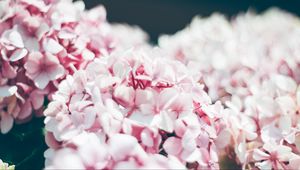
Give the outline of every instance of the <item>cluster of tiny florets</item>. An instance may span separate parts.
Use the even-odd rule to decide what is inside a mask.
[[[164,35],[160,37],[156,47],[151,46],[147,39],[147,34],[138,28],[122,24],[111,24],[106,19],[106,10],[101,6],[86,10],[82,1],[60,0],[0,0],[0,129],[3,134],[8,133],[12,128],[14,123],[23,123],[29,121],[33,115],[45,117],[45,139],[49,148],[45,151],[45,169],[220,169],[220,163],[223,159],[233,161],[244,169],[297,169],[300,165],[300,79],[300,20],[294,16],[276,9],[272,9],[260,15],[249,12],[229,20],[217,13],[207,18],[196,17],[188,27],[173,35]],[[0,169],[15,168],[0,160]]]

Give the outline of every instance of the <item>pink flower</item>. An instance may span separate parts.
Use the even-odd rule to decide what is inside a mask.
[[[38,88],[43,89],[47,86],[49,82],[57,79],[63,76],[64,74],[64,68],[59,64],[59,60],[54,56],[52,54],[48,53],[43,54],[38,52],[35,52],[30,54],[27,61],[24,66],[26,70],[26,74],[29,78],[33,80],[35,84]]]
[[[24,42],[20,33],[17,29],[17,27],[14,27],[13,29],[5,31],[2,35],[0,42],[2,43],[5,48],[4,47],[1,51],[1,54],[5,60],[14,62],[19,60],[25,57],[28,53],[29,52],[25,49]]]
[[[48,133],[47,142],[52,149],[56,150],[60,148],[72,147],[76,137],[86,133],[96,134],[100,133],[105,136],[105,140],[100,142],[109,150],[110,157],[107,161],[107,166],[114,168],[122,168],[126,166],[137,169],[145,167],[170,167],[169,163],[164,162],[174,161],[179,167],[181,163],[197,163],[202,154],[198,148],[208,149],[217,139],[217,134],[223,134],[219,140],[220,148],[228,144],[228,140],[222,118],[220,117],[223,107],[218,103],[209,108],[210,99],[205,92],[186,71],[185,66],[179,64],[182,69],[176,70],[176,62],[166,59],[159,60],[159,54],[153,63],[148,55],[153,53],[139,49],[135,54],[135,49],[123,53],[119,52],[113,55],[100,58],[88,64],[86,69],[75,71],[74,75],[68,75],[58,86],[58,90],[53,96],[53,101],[48,106],[44,113],[46,117],[45,122]],[[167,149],[172,138],[177,139],[180,144],[179,151],[173,154],[172,149]],[[165,143],[168,157],[159,154],[163,143]],[[196,109],[201,109],[202,104],[208,107],[202,110],[201,114],[194,113]],[[160,66],[164,64],[168,68],[164,71]],[[97,156],[99,150],[92,154]],[[120,146],[119,141],[124,141]],[[224,144],[220,142],[223,138]],[[218,164],[217,160],[213,163]]]
[[[261,161],[254,164],[261,169],[273,169],[271,168],[278,169],[288,169],[287,165],[285,165],[285,162],[288,162],[291,157],[292,151],[291,153],[291,148],[288,147],[283,145],[276,145],[267,143],[263,145],[262,149],[254,149],[253,154],[253,159],[256,161]]]

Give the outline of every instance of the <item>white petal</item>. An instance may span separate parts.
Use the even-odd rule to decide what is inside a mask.
[[[163,130],[168,131],[166,132],[172,133],[174,129],[174,124],[175,120],[172,119],[168,112],[164,111],[160,112],[160,114],[159,118],[160,118],[158,123],[158,127]]]
[[[28,37],[25,41],[25,48],[29,50],[30,52],[39,51],[39,47],[40,49],[39,43],[36,38],[34,38]]]
[[[43,72],[44,73],[41,73],[37,76],[35,77],[34,82],[37,88],[38,87],[40,89],[44,89],[48,84],[50,80],[49,79],[48,75],[47,74]]]
[[[147,129],[144,129],[141,134],[141,138],[142,142],[145,146],[152,147],[153,147],[154,143],[151,132]]]
[[[58,33],[58,37],[61,39],[72,39],[76,37],[76,34],[68,31],[63,30]]]
[[[185,155],[184,158],[185,156],[184,160],[191,163],[201,159],[201,151],[200,153],[199,149],[195,149],[194,151],[190,152],[185,152],[184,150],[183,155]]]
[[[278,75],[274,77],[275,82],[277,86],[278,87],[283,90],[289,92],[293,92],[291,93],[295,92],[296,88],[297,88],[297,84],[296,83],[292,78],[286,76],[280,75]]]
[[[195,135],[193,135],[191,131],[187,130],[185,134],[183,135],[182,140],[182,144],[183,148],[187,151],[191,151],[195,150],[197,146],[196,143],[195,139]]]
[[[83,49],[82,55],[83,59],[87,61],[92,60],[95,58],[95,54],[89,50],[85,49],[84,51]]]
[[[14,51],[10,57],[10,61],[14,62],[19,60],[23,58],[27,55],[28,51],[25,49],[18,49]]]
[[[53,54],[56,54],[63,50],[63,47],[56,41],[50,38],[50,39],[43,41],[43,47],[45,50],[46,51]]]
[[[296,105],[293,99],[289,96],[281,96],[276,98],[276,102],[278,103],[280,108],[283,113],[283,114],[294,113],[296,109]]]
[[[148,126],[150,125],[154,117],[154,115],[150,114],[144,114],[140,112],[136,111],[134,112],[130,115],[129,119],[139,124],[140,124]]]
[[[271,161],[268,160],[266,161],[255,163],[256,166],[262,170],[271,170],[272,169],[272,165]]]
[[[119,161],[125,158],[131,154],[136,146],[138,146],[138,142],[137,139],[132,136],[127,135],[123,134],[115,134],[117,135],[112,135],[109,141],[110,149],[109,147],[112,158],[116,161]],[[122,142],[122,144],[119,143]]]
[[[285,134],[289,133],[292,129],[292,121],[290,116],[288,115],[284,115],[280,117],[279,122],[279,127],[284,134]]]
[[[269,155],[268,154],[264,152],[259,149],[254,149],[253,154],[253,159],[257,161],[265,160],[269,158]]]
[[[0,97],[6,97],[11,96],[17,92],[17,86],[0,86]]]
[[[178,91],[176,89],[172,88],[168,88],[166,89],[165,89],[160,93],[159,98],[159,102],[158,100],[160,108],[160,109],[164,109],[169,107],[175,100],[178,96]]]
[[[19,32],[18,32],[14,30],[9,33],[8,38],[9,39],[11,44],[19,48],[24,48],[24,45],[23,40]]]

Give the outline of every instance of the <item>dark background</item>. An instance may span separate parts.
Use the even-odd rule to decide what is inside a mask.
[[[266,0],[184,0],[85,0],[85,4],[88,9],[98,4],[102,4],[106,7],[108,15],[108,20],[111,22],[116,22],[127,23],[133,25],[138,25],[148,33],[153,43],[157,42],[157,37],[161,34],[172,34],[186,26],[195,15],[208,16],[215,12],[219,12],[224,14],[229,18],[233,17],[241,12],[245,12],[249,9],[255,10],[259,13],[274,6],[285,10],[299,16],[300,14],[300,2],[285,0],[286,1]],[[44,165],[44,158],[43,153],[47,148],[44,141],[43,130],[43,118],[34,118],[31,122],[21,125],[15,125],[12,131],[5,135],[0,134],[0,158],[12,164],[16,164],[16,169],[42,169]],[[231,170],[234,166],[230,166]]]
[[[215,12],[219,12],[226,15],[229,18],[233,17],[241,12],[245,12],[249,9],[253,9],[259,13],[274,6],[283,9],[299,16],[300,14],[300,2],[289,0],[223,0],[84,0],[87,8],[90,8],[98,4],[102,4],[106,7],[109,21],[114,22],[128,23],[133,25],[137,25],[144,29],[150,36],[152,42],[156,42],[158,35],[165,33],[172,34],[186,26],[195,15],[208,16]]]

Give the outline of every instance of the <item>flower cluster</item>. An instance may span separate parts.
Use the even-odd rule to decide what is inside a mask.
[[[73,153],[78,156],[72,162],[80,158],[80,166],[98,168],[117,168],[122,166],[145,168],[150,166],[164,167],[168,169],[172,164],[168,161],[174,161],[200,168],[218,169],[218,151],[227,145],[230,139],[230,134],[222,117],[223,108],[220,102],[212,104],[210,99],[204,91],[202,86],[193,79],[184,65],[177,61],[164,58],[158,49],[138,50],[132,49],[124,52],[115,52],[108,56],[97,59],[88,65],[85,70],[77,70],[73,76],[68,75],[58,86],[58,90],[53,96],[53,100],[45,111],[46,117],[45,121],[47,133],[46,141],[50,147],[46,156],[49,168],[63,163],[61,159],[55,159],[56,155]],[[102,149],[92,151],[101,156],[85,157],[86,153],[80,156],[81,145],[74,147],[73,141],[79,140],[80,136],[86,133],[101,136]],[[117,136],[123,139],[119,147],[109,142],[117,140]],[[141,155],[136,155],[132,145],[137,146]],[[89,164],[90,161],[97,161],[97,164]],[[131,142],[128,147],[126,141]],[[117,150],[119,156],[114,155]],[[95,167],[98,163],[100,167]],[[123,155],[119,153],[124,151]]]
[[[45,116],[45,140],[49,147],[45,153],[45,169],[220,169],[220,159],[228,157],[245,169],[296,169],[300,167],[300,41],[300,21],[297,17],[277,9],[272,9],[260,15],[249,12],[238,16],[230,20],[219,14],[214,14],[208,18],[196,17],[188,27],[173,35],[164,35],[159,38],[158,47],[152,47],[147,41],[147,35],[137,27],[129,26],[125,24],[110,24],[106,19],[106,11],[102,5],[86,11],[82,1],[60,0],[1,0],[0,6],[0,133],[8,133],[15,122],[20,123],[28,121],[34,115]],[[0,161],[0,169],[14,169],[14,167]]]
[[[206,19],[196,17],[189,27],[172,36],[162,36],[159,41],[160,46],[169,53],[172,58],[186,64],[196,80],[205,84],[205,88],[213,100],[221,100],[226,107],[222,115],[231,133],[231,143],[225,151],[239,163],[245,169],[257,168],[262,169],[298,169],[300,157],[300,128],[299,109],[300,103],[299,73],[299,38],[300,22],[298,18],[273,8],[262,15],[250,13],[238,16],[231,21],[219,14],[215,14]]]
[[[298,48],[299,40],[292,37],[299,36],[299,19],[287,13],[272,8],[261,15],[256,15],[250,12],[236,17],[230,22],[221,14],[214,14],[208,18],[195,17],[190,26],[172,36],[164,35],[159,38],[159,46],[169,53],[172,58],[182,62],[189,68],[196,79],[207,86],[208,94],[215,100],[228,100],[232,94],[243,96],[249,95],[250,84],[254,84],[258,83],[263,79],[268,78],[270,74],[277,73],[283,74],[292,77],[298,84],[299,80],[298,75],[299,75],[298,62],[299,51]]]
[[[15,166],[13,165],[8,165],[10,164],[3,162],[0,158],[0,169],[3,170],[14,170],[15,168]]]
[[[72,68],[83,68],[94,59],[108,54],[117,49],[125,49],[132,46],[144,46],[148,36],[138,28],[125,25],[111,25],[106,20],[106,13],[104,7],[100,6],[88,11],[84,11],[84,4],[80,1],[73,2],[69,0],[5,0],[0,2],[0,111],[0,128],[2,133],[6,133],[12,128],[14,120],[18,122],[24,122],[30,119],[33,112],[38,115],[42,115],[45,96],[52,93],[57,89],[57,85],[64,77],[72,72]],[[128,40],[129,33],[132,38]]]

